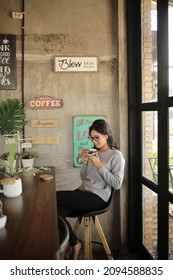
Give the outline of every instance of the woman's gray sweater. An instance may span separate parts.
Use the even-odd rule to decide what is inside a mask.
[[[85,164],[82,165],[80,174],[82,182],[79,188],[78,189],[82,191],[88,191],[92,192],[96,194],[100,197],[106,202],[108,201],[111,193],[111,187],[117,190],[121,187],[124,175],[124,171],[125,161],[121,152],[115,149],[111,150],[110,148],[109,150],[104,152],[98,151],[98,154],[100,159],[102,163],[103,164],[101,168],[97,168],[92,164],[90,160]]]

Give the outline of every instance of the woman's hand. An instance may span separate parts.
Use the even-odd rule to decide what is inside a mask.
[[[100,159],[98,155],[98,153],[97,151],[95,155],[89,154],[87,154],[87,158],[90,159],[90,160],[97,169],[98,167],[98,169],[102,167],[102,161],[101,163]]]
[[[84,148],[82,148],[82,151],[79,155],[78,153],[78,158],[82,158],[84,164],[86,164],[88,162],[89,158],[87,157],[87,153],[88,149]]]

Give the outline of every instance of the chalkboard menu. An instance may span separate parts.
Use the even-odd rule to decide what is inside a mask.
[[[74,166],[76,167],[80,167],[82,163],[82,159],[78,157],[78,155],[80,152],[82,147],[85,148],[91,148],[93,147],[93,143],[88,139],[89,133],[89,128],[96,119],[106,119],[106,117],[104,116],[74,116],[73,119],[73,137],[74,155]]]
[[[4,90],[9,89],[9,90],[14,89],[16,89],[16,35],[2,34],[0,34],[0,90]]]

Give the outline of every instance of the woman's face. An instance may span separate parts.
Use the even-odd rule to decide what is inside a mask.
[[[100,133],[95,130],[92,130],[90,134],[90,139],[93,143],[96,148],[102,151],[106,150],[108,147],[107,140],[108,136],[106,135],[104,135]]]

